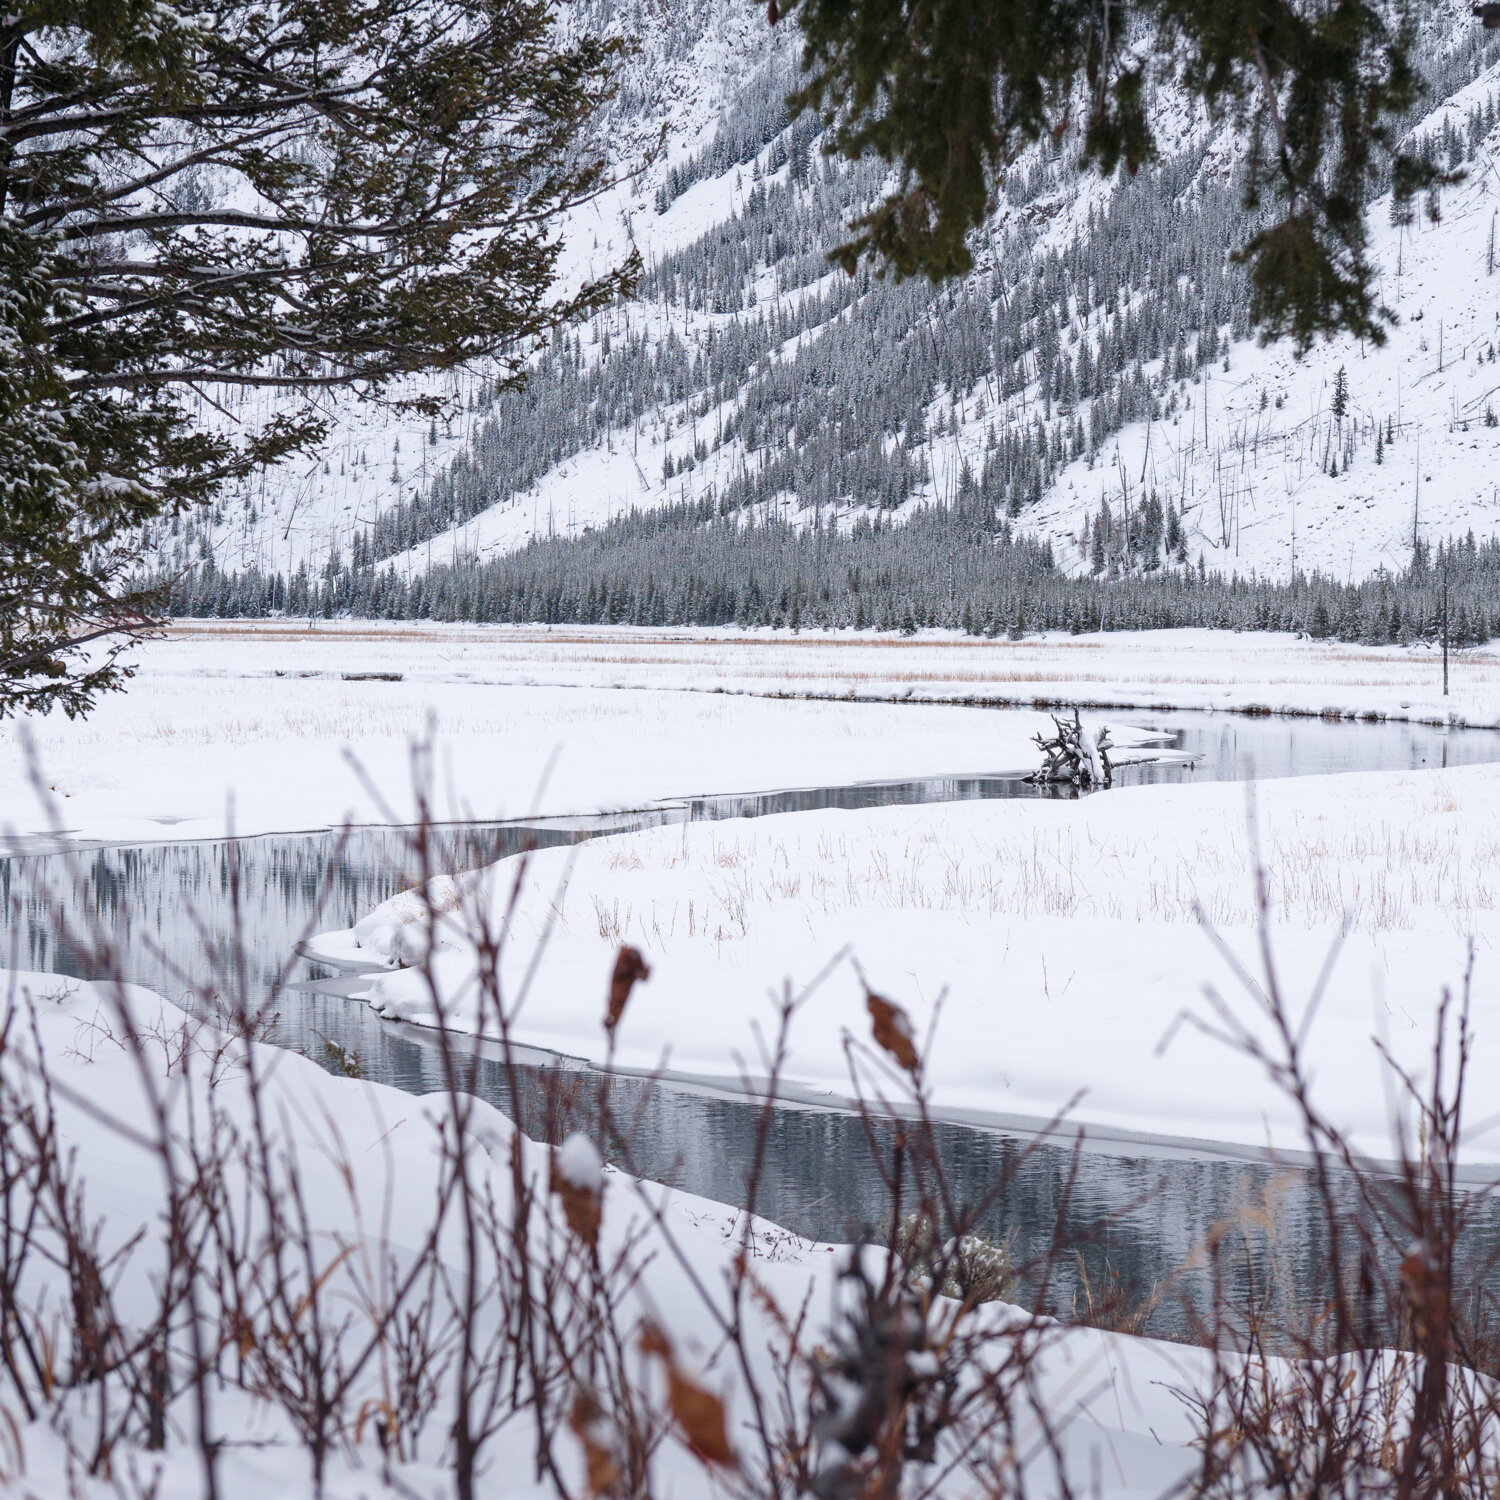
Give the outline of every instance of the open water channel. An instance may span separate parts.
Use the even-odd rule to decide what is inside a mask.
[[[123,957],[124,977],[183,1001],[189,994],[184,976],[205,975],[238,928],[245,985],[265,992],[289,960],[300,983],[280,996],[273,1040],[325,1063],[336,1053],[357,1059],[363,1076],[418,1094],[442,1088],[442,1062],[434,1033],[381,1020],[366,1004],[316,986],[334,976],[294,956],[297,941],[315,930],[346,926],[413,881],[412,858],[402,829],[374,828],[114,847],[0,857],[1,963],[91,978],[88,951],[59,936],[65,923],[107,937]],[[1184,1329],[1186,1300],[1200,1303],[1205,1290],[1187,1263],[1209,1230],[1267,1191],[1279,1202],[1279,1233],[1256,1240],[1242,1274],[1276,1280],[1297,1296],[1313,1296],[1329,1265],[1307,1210],[1308,1183],[1298,1170],[1190,1149],[1034,1140],[1019,1133],[946,1122],[937,1127],[946,1172],[961,1198],[977,1203],[1000,1185],[986,1223],[991,1234],[1013,1236],[1017,1257],[1035,1255],[1060,1229],[1071,1247],[1054,1280],[1052,1302],[1063,1313],[1082,1292],[1082,1265],[1096,1287],[1109,1275],[1136,1296],[1169,1287],[1148,1326],[1168,1336]],[[1161,729],[1157,747],[1173,760],[1122,767],[1117,783],[1248,779],[1362,770],[1415,769],[1500,761],[1500,733],[1415,725],[1142,713],[1118,718]],[[518,852],[661,824],[807,810],[1046,795],[1014,774],[693,797],[618,814],[445,828],[443,847],[453,868],[472,868]],[[741,1204],[759,1119],[755,1105],[728,1092],[680,1081],[619,1077],[611,1084],[615,1117],[633,1120],[628,1161],[634,1171],[721,1202]],[[843,1241],[878,1218],[884,1198],[865,1124],[844,1109],[788,1104],[777,1111],[757,1206],[764,1216],[815,1239]],[[561,1074],[587,1087],[591,1070],[570,1060],[536,1054],[520,1071],[520,1098],[512,1098],[495,1048],[463,1040],[474,1086],[538,1138],[555,1134],[555,1111],[546,1107]],[[1478,1267],[1500,1250],[1500,1198],[1489,1197],[1467,1251]]]

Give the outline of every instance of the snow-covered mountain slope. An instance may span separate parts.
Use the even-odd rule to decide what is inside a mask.
[[[1250,232],[1236,186],[1237,138],[1164,89],[1153,104],[1164,160],[1132,181],[1077,176],[1074,143],[1029,152],[1010,172],[966,283],[937,288],[832,273],[824,256],[852,214],[881,190],[881,168],[822,158],[810,122],[788,126],[779,102],[795,77],[796,35],[727,0],[657,8],[590,0],[573,21],[639,39],[604,128],[620,181],[563,226],[565,282],[602,270],[636,247],[647,269],[636,297],[538,352],[527,389],[494,394],[483,371],[457,381],[452,422],[401,421],[381,407],[346,406],[322,462],[273,474],[223,503],[216,524],[167,538],[166,557],[184,561],[210,545],[220,568],[282,571],[356,556],[412,575],[435,563],[508,552],[535,536],[577,534],[627,510],[707,498],[722,506],[848,518],[875,507],[895,516],[978,489],[1022,529],[1051,538],[1060,564],[1081,571],[1117,565],[1128,526],[1154,492],[1162,554],[1231,571],[1283,574],[1293,565],[1357,577],[1406,562],[1413,538],[1500,530],[1500,429],[1486,425],[1500,394],[1500,270],[1491,275],[1490,239],[1500,195],[1500,51],[1456,0],[1426,8],[1423,65],[1440,105],[1415,130],[1468,178],[1444,194],[1441,222],[1392,226],[1384,204],[1374,212],[1384,299],[1400,319],[1380,350],[1343,339],[1297,360],[1287,346],[1258,347],[1249,336],[1244,279],[1227,256]],[[1332,399],[1341,369],[1347,396],[1341,418]]]
[[[562,14],[566,27],[631,38],[636,48],[621,70],[619,91],[596,126],[606,146],[615,185],[575,211],[560,228],[559,292],[619,265],[634,247],[649,259],[690,243],[735,212],[733,173],[698,182],[719,138],[731,138],[747,97],[778,104],[793,78],[793,38],[785,27],[772,32],[759,12],[722,0],[684,0],[667,7],[626,0],[581,0]],[[211,553],[219,568],[293,572],[302,563],[316,572],[332,557],[345,557],[378,516],[427,484],[458,456],[471,451],[479,425],[493,405],[494,370],[481,368],[444,376],[435,384],[455,410],[451,420],[436,422],[399,410],[400,401],[418,392],[415,382],[396,387],[379,403],[329,396],[330,437],[316,459],[293,460],[237,487],[204,521],[165,527],[160,536],[161,557],[175,568]],[[278,399],[261,391],[224,396],[236,421],[264,422]],[[655,209],[658,192],[682,182],[665,215]],[[203,404],[204,421],[216,421],[216,413]]]
[[[1164,420],[1132,422],[1107,444],[1097,463],[1071,463],[1027,520],[1028,528],[1054,538],[1062,562],[1087,565],[1087,527],[1104,503],[1116,522],[1152,488],[1182,507],[1191,551],[1221,569],[1288,575],[1294,564],[1353,579],[1406,566],[1417,538],[1429,544],[1447,536],[1500,531],[1500,206],[1500,131],[1493,130],[1479,143],[1462,186],[1445,194],[1439,224],[1419,213],[1409,227],[1377,224],[1382,298],[1399,318],[1381,349],[1345,336],[1298,359],[1288,346],[1236,341],[1206,367]],[[1490,116],[1500,95],[1500,76],[1491,68],[1482,82]],[[1459,100],[1438,115],[1455,114]]]

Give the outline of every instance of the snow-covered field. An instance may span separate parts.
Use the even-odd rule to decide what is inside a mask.
[[[1181,1019],[1224,1020],[1204,985],[1258,1035],[1265,1015],[1196,922],[1200,910],[1253,972],[1258,968],[1253,872],[1260,861],[1269,883],[1272,942],[1289,1002],[1299,1017],[1338,933],[1349,933],[1307,1043],[1319,1103],[1366,1152],[1389,1156],[1394,1097],[1375,1042],[1422,1080],[1442,988],[1460,986],[1474,944],[1467,1169],[1481,1175],[1500,1162],[1495,954],[1500,928],[1500,766],[1264,781],[1253,799],[1238,785],[1131,787],[1074,803],[1017,801],[789,814],[651,830],[530,857],[501,965],[521,1042],[598,1058],[606,980],[621,942],[640,948],[653,973],[633,994],[614,1040],[616,1062],[734,1084],[765,1069],[758,1050],[786,987],[811,986],[796,1015],[783,1089],[791,1099],[839,1104],[850,1094],[846,1044],[869,1037],[864,983],[909,1011],[940,1114],[1021,1125],[1065,1111],[1094,1138],[1235,1153],[1302,1145],[1290,1108],[1253,1065]],[[82,837],[144,840],[216,834],[231,792],[239,828],[284,829],[386,815],[355,783],[346,746],[404,817],[410,741],[436,719],[438,813],[586,812],[686,794],[1012,769],[1033,763],[1038,708],[1004,715],[964,703],[1036,700],[1274,710],[1500,722],[1500,667],[1488,651],[1455,662],[1453,699],[1441,700],[1432,653],[1201,633],[1000,642],[836,636],[203,622],[146,647],[133,683],[82,724],[49,718],[3,729],[6,764],[16,768],[29,733],[66,826]],[[140,1127],[150,1083],[181,1122],[191,1101],[244,1128],[248,1054],[139,990],[127,995],[160,1078],[143,1075],[126,1050],[106,991],[35,975],[0,989],[13,1009],[23,988],[38,996],[37,1029],[13,1028],[16,1047],[42,1046],[60,1082],[60,1122],[108,1250],[145,1228],[140,1256],[117,1281],[122,1306],[147,1319],[161,1208],[149,1150],[103,1117]],[[407,1252],[428,1226],[442,1103],[328,1075],[300,1058],[259,1048],[284,1169],[303,1164],[314,1237],[330,1256],[328,1295],[360,1308],[366,1268]],[[1073,1329],[1050,1335],[1039,1392],[1061,1424],[1069,1467],[1110,1495],[1162,1495],[1193,1463],[1191,1412],[1173,1391],[1200,1387],[1210,1368],[1204,1352]],[[722,1287],[735,1245],[730,1210],[609,1175],[604,1224],[610,1254],[630,1244],[650,1262],[626,1313],[668,1311],[682,1359],[741,1416],[746,1392],[721,1356],[708,1309],[683,1294],[685,1264],[707,1288]],[[215,1392],[225,1497],[309,1492],[308,1460],[284,1413],[227,1385]],[[331,956],[372,966],[366,997],[393,1018],[436,1020],[418,972],[385,962],[411,945],[422,903],[409,892],[319,944]],[[324,1479],[329,1496],[449,1493],[441,1420],[390,1466],[365,1422],[340,1443]],[[827,1320],[839,1255],[777,1233],[755,1275],[777,1305]],[[59,1424],[34,1420],[0,1443],[16,1493],[104,1495],[109,1482],[70,1474]],[[505,904],[517,863],[465,880],[435,965],[450,1023],[473,1026],[472,954],[456,922],[468,897]],[[161,1473],[163,1498],[203,1492],[186,1403],[172,1408],[165,1460],[126,1444],[113,1472]],[[497,1437],[490,1464],[509,1494],[533,1494],[532,1435],[519,1420]],[[506,1204],[511,1126],[480,1105],[484,1190]],[[19,773],[0,786],[0,819],[25,834],[45,826]],[[672,1494],[709,1493],[697,1463],[671,1442],[662,1454]],[[524,1146],[525,1167],[540,1183],[548,1155]]]
[[[0,726],[0,746],[13,771],[0,786],[0,828],[23,834],[46,832],[49,817],[22,773],[22,737],[29,734],[62,831],[74,837],[122,842],[289,830],[413,819],[411,745],[431,729],[438,750],[433,765],[433,813],[440,819],[486,819],[638,809],[659,798],[1028,769],[1037,762],[1030,736],[1051,722],[1040,712],[1005,715],[937,702],[918,711],[891,704],[766,701],[758,697],[681,692],[683,670],[709,688],[713,669],[692,660],[653,677],[621,678],[608,663],[613,647],[600,637],[603,663],[576,668],[544,634],[380,628],[292,629],[179,629],[141,651],[141,670],[124,694],[107,698],[85,722],[53,717]],[[781,668],[784,690],[806,691],[796,672]],[[380,795],[366,790],[353,761]]]
[[[21,770],[21,735],[30,735],[63,827],[76,837],[122,841],[214,836],[225,830],[229,797],[240,833],[303,829],[411,815],[409,746],[432,723],[440,750],[436,774],[437,816],[486,818],[638,808],[658,798],[1014,770],[1034,764],[1030,735],[1047,721],[1039,706],[1241,709],[1500,725],[1500,654],[1487,648],[1453,659],[1451,697],[1441,697],[1441,662],[1430,649],[1366,648],[1271,635],[1172,632],[986,641],[957,636],[533,628],[284,621],[183,623],[139,652],[139,675],[84,722],[55,717],[0,724],[0,751],[14,771],[0,782],[0,829],[37,834],[50,826]],[[368,795],[348,760],[352,751],[390,806]],[[1007,704],[1037,711],[1002,717],[967,704]],[[767,702],[766,697],[838,701]]]
[[[1032,765],[1040,710],[1000,714],[962,701],[1071,701],[1187,705],[1439,717],[1432,653],[1202,633],[1001,641],[356,625],[201,623],[144,649],[140,674],[90,720],[27,725],[64,827],[83,839],[146,840],[218,834],[229,797],[241,832],[410,816],[410,741],[435,723],[438,817],[581,813],[639,807],[654,798],[1013,770]],[[629,835],[537,858],[513,958],[528,961],[545,929],[549,947],[524,1018],[528,1040],[574,1054],[597,1046],[593,1009],[613,947],[630,941],[648,953],[658,972],[621,1039],[630,1065],[732,1076],[769,990],[807,981],[847,945],[873,983],[925,1018],[940,992],[950,991],[933,1061],[945,1108],[1044,1119],[1086,1088],[1080,1118],[1114,1133],[1203,1138],[1250,1147],[1287,1139],[1287,1119],[1250,1071],[1187,1032],[1161,1057],[1154,1049],[1174,1018],[1227,974],[1192,920],[1197,906],[1245,952],[1254,926],[1244,789],[1222,785],[1138,787],[1073,805],[967,803],[855,813],[806,813]],[[1481,1020],[1500,999],[1488,967],[1495,933],[1500,773],[1484,768],[1267,782],[1259,794],[1277,940],[1293,995],[1304,992],[1342,921],[1355,925],[1316,1036],[1336,1103],[1375,1151],[1388,1121],[1369,1038],[1385,1028],[1402,1056],[1418,1056],[1441,985],[1461,979],[1466,938],[1479,942],[1475,1000]],[[842,1035],[860,1016],[855,970],[845,963],[807,1006],[794,1064],[798,1084],[825,1094],[843,1088]],[[1500,721],[1498,659],[1484,651],[1455,663],[1453,712],[1480,724]],[[20,776],[6,781],[0,816],[23,836],[46,826]],[[378,998],[391,1014],[426,1020],[411,975],[382,978]],[[455,997],[467,960],[445,957]],[[352,753],[386,802],[359,787]],[[565,901],[548,904],[576,859]],[[1108,717],[1128,744],[1129,714]]]
[[[462,625],[353,621],[306,623],[292,621],[175,622],[166,641],[148,650],[147,670],[263,677],[307,671],[329,677],[350,671],[400,672],[408,682],[685,690],[759,695],[1036,706],[1078,702],[1087,706],[1224,710],[1500,725],[1500,647],[1487,647],[1451,656],[1449,697],[1442,697],[1441,653],[1429,645],[1373,648],[1282,634],[1189,630],[1030,636],[1018,642],[926,630],[910,638],[873,632]]]
[[[796,1028],[788,1079],[816,1097],[850,1095],[845,1042],[864,1027],[863,983],[908,1008],[919,1036],[933,1035],[929,1071],[938,1104],[951,1115],[1039,1123],[1065,1110],[1097,1136],[1208,1139],[1239,1147],[1299,1147],[1295,1113],[1258,1067],[1189,1027],[1161,1046],[1184,1011],[1214,1020],[1205,985],[1263,1034],[1266,1020],[1196,920],[1199,912],[1250,971],[1259,972],[1254,870],[1262,860],[1271,898],[1271,934],[1285,992],[1299,1014],[1342,927],[1350,931],[1310,1038],[1322,1105],[1373,1155],[1390,1155],[1390,1095],[1373,1041],[1420,1074],[1432,1044],[1431,1020],[1443,987],[1461,988],[1469,940],[1477,943],[1473,1009],[1479,1036],[1470,1118],[1500,1113],[1500,974],[1496,968],[1500,891],[1500,770],[1484,766],[1446,772],[1310,777],[1260,784],[1251,826],[1242,785],[1132,787],[1076,803],[1008,802],[792,814],[623,835],[530,858],[502,969],[522,1041],[599,1058],[598,995],[618,944],[637,946],[654,970],[615,1037],[620,1062],[730,1080],[757,1061],[754,1028],[774,1019],[766,996],[809,988]],[[409,958],[425,903],[409,892],[317,947],[346,960]],[[449,1026],[478,1026],[465,896],[447,922],[436,963]],[[432,1024],[437,1018],[421,971],[377,975],[363,993],[387,1015]],[[505,860],[492,873],[488,900],[496,914],[509,903],[520,866]],[[1467,1141],[1470,1161],[1500,1162],[1500,1137],[1482,1130]]]

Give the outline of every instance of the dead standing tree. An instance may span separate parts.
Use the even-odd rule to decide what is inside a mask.
[[[1068,784],[1088,788],[1108,788],[1112,783],[1113,769],[1108,752],[1112,745],[1107,726],[1102,726],[1091,738],[1082,726],[1079,711],[1075,709],[1073,721],[1053,716],[1056,734],[1049,738],[1039,733],[1033,738],[1045,757],[1045,765],[1026,779],[1042,785]]]

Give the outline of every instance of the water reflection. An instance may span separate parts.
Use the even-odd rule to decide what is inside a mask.
[[[1500,759],[1500,736],[1493,730],[1454,729],[1395,722],[1375,723],[1233,716],[1136,713],[1113,715],[1101,713],[1092,717],[1149,729],[1153,734],[1147,749],[1161,758],[1117,766],[1115,777],[1117,787],[1199,781],[1237,781],[1368,770],[1413,770],[1486,763]],[[1073,797],[1076,789],[1033,786],[1019,773],[988,776],[935,776],[928,779],[689,798],[683,807],[688,818],[751,817],[780,812],[865,808],[984,799]],[[1141,753],[1123,748],[1116,757]]]
[[[188,980],[231,951],[236,927],[243,935],[244,983],[264,994],[306,931],[348,924],[417,878],[416,860],[402,830],[376,829],[141,846],[0,859],[5,960],[24,968],[91,976],[98,942],[70,943],[61,930],[74,923],[118,947],[127,978],[186,1001]],[[1212,1225],[1280,1181],[1280,1251],[1259,1239],[1238,1275],[1285,1278],[1300,1296],[1312,1296],[1328,1271],[1325,1250],[1313,1230],[1303,1176],[1233,1161],[1091,1149],[1082,1151],[953,1123],[938,1127],[942,1161],[961,1198],[977,1203],[1002,1186],[985,1222],[994,1234],[1014,1233],[1021,1256],[1039,1253],[1061,1223],[1096,1285],[1107,1266],[1141,1292],[1175,1273]],[[1160,745],[1194,762],[1122,767],[1124,784],[1457,765],[1500,759],[1500,735],[1408,725],[1131,715],[1160,730]],[[1013,776],[978,776],[683,799],[629,814],[447,829],[443,835],[443,865],[469,869],[519,851],[666,823],[804,810],[1046,795]],[[758,1207],[780,1224],[817,1238],[838,1240],[879,1219],[885,1200],[862,1123],[846,1113],[789,1106],[778,1109]],[[758,1123],[751,1105],[699,1089],[621,1078],[612,1083],[620,1115],[637,1120],[627,1149],[617,1142],[613,1154],[638,1172],[719,1201],[742,1203]],[[322,1061],[327,1038],[359,1059],[366,1076],[417,1093],[442,1087],[438,1042],[432,1034],[384,1022],[360,1002],[301,988],[284,993],[273,1040]],[[561,1081],[588,1098],[597,1076],[542,1059],[522,1070],[515,1098],[491,1049],[464,1042],[474,1087],[539,1136],[553,1137],[564,1123],[552,1103]],[[1489,1207],[1467,1253],[1476,1268],[1500,1241],[1500,1221]],[[1061,1266],[1054,1297],[1064,1311],[1080,1287],[1072,1257]],[[1182,1309],[1168,1298],[1152,1320],[1157,1332],[1181,1331]],[[1190,1274],[1183,1284],[1197,1297],[1204,1289]]]

